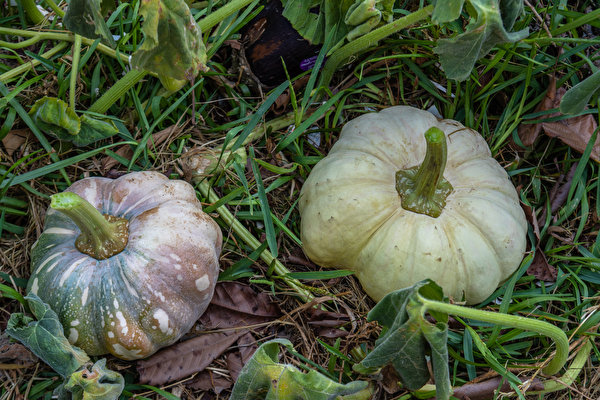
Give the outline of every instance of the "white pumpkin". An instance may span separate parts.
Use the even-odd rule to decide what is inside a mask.
[[[361,116],[346,124],[329,154],[315,166],[303,186],[299,203],[301,218],[301,235],[304,251],[311,260],[324,267],[349,269],[355,272],[365,291],[377,301],[389,292],[407,287],[428,277],[443,287],[445,294],[458,301],[463,300],[470,304],[483,301],[517,269],[523,257],[526,243],[527,223],[516,192],[505,171],[492,157],[488,146],[480,134],[452,120],[440,120],[429,112],[406,106],[397,106]],[[439,127],[436,145],[436,130],[431,127]],[[426,151],[429,159],[424,162]],[[429,135],[430,143],[424,138]]]

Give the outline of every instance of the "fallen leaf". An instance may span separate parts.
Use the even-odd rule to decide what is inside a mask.
[[[238,282],[230,281],[232,282],[221,282],[217,284],[213,297],[209,306],[206,311],[200,319],[207,329],[221,329],[236,328],[260,324],[270,321],[277,318],[281,315],[279,308],[267,293],[256,293],[250,286],[242,284]]]
[[[401,388],[399,381],[399,377],[394,369],[391,365],[387,365],[382,368],[381,373],[382,377],[381,384],[386,393],[391,394],[397,393]]]
[[[247,330],[229,331],[208,333],[176,344],[160,351],[148,358],[137,362],[137,370],[140,375],[140,382],[144,384],[160,385],[180,379],[205,369],[211,362],[222,354],[244,334]]]
[[[0,369],[8,369],[28,367],[38,362],[38,358],[24,346],[18,342],[12,341],[5,334],[0,337],[0,362],[4,366],[10,365],[10,368],[6,368],[0,367]]]
[[[6,136],[2,140],[2,142],[8,155],[12,156],[16,150],[18,150],[32,135],[30,129],[16,129],[8,132]]]
[[[526,146],[531,146],[542,131],[548,136],[557,138],[575,150],[582,153],[586,147],[598,125],[592,114],[588,114],[552,122],[543,122],[535,124],[522,124],[519,126],[518,133],[522,143]],[[536,108],[535,112],[551,110],[558,108],[561,100],[566,92],[565,88],[556,88],[556,79],[552,76],[546,95],[540,104]],[[598,136],[592,150],[590,157],[596,162],[600,162],[600,136]],[[544,115],[544,119],[560,116],[559,112]]]
[[[253,335],[249,331],[238,339],[237,346],[239,350],[228,354],[226,359],[229,372],[232,379],[236,381],[242,368],[252,356],[258,347],[257,342]]]
[[[218,375],[211,371],[204,371],[199,374],[193,380],[186,384],[186,386],[192,389],[197,390],[201,390],[206,391],[211,390],[218,394],[225,390],[230,388],[234,384],[230,380],[222,376]]]
[[[308,322],[309,325],[332,328],[341,326],[349,322],[350,320],[349,316],[345,314],[329,311],[313,308],[306,310],[309,315]]]
[[[535,277],[539,280],[545,282],[555,282],[557,277],[557,272],[556,267],[549,264],[546,257],[544,253],[541,249],[537,248],[535,254],[534,258],[531,264],[527,270],[527,274]]]

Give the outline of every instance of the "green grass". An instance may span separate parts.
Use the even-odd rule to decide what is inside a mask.
[[[293,256],[301,257],[300,220],[297,205],[299,190],[315,164],[330,151],[343,125],[355,116],[404,103],[424,109],[435,107],[443,117],[455,119],[480,132],[519,190],[522,203],[529,206],[540,220],[536,230],[530,225],[528,235],[528,253],[519,269],[479,308],[540,319],[564,329],[573,345],[584,337],[597,338],[600,322],[599,303],[600,275],[600,166],[590,158],[591,144],[582,154],[543,134],[530,149],[519,146],[518,127],[566,118],[548,116],[557,110],[537,111],[553,76],[558,86],[573,87],[600,65],[600,4],[590,0],[575,3],[554,1],[535,11],[544,18],[545,28],[527,5],[514,30],[530,27],[530,37],[515,44],[499,45],[479,61],[465,82],[447,81],[433,50],[437,39],[465,29],[459,22],[440,27],[427,20],[382,41],[368,51],[356,54],[336,71],[328,87],[319,87],[321,67],[312,71],[306,86],[293,86],[300,78],[294,77],[275,88],[258,90],[250,78],[238,79],[236,51],[230,40],[240,40],[240,30],[259,9],[255,3],[204,32],[209,51],[209,71],[175,93],[165,90],[153,74],[130,72],[134,79],[102,98],[118,82],[123,82],[129,68],[127,58],[142,42],[138,0],[121,4],[107,21],[119,43],[114,51],[98,41],[82,39],[78,61],[74,60],[73,36],[59,30],[58,17],[46,24],[44,34],[32,29],[19,40],[31,40],[20,46],[13,30],[33,27],[22,7],[0,7],[0,140],[24,128],[32,134],[12,155],[0,144],[0,192],[1,302],[6,321],[8,313],[20,311],[28,272],[28,251],[41,229],[48,196],[89,175],[110,175],[101,164],[110,155],[118,161],[113,171],[158,170],[173,178],[189,178],[195,185],[198,196],[225,233],[221,279],[251,282],[256,290],[273,293],[290,316],[287,321],[303,331],[290,335],[297,353],[294,362],[302,368],[316,370],[344,382],[362,378],[351,369],[359,349],[369,350],[378,334],[364,319],[373,302],[366,297],[353,277],[342,272],[316,271],[308,264],[295,263]],[[455,321],[448,338],[452,384],[459,386],[493,369],[508,379],[535,374],[534,364],[547,356],[552,343],[537,334],[470,321]],[[72,102],[77,110],[105,113],[115,118],[119,131],[115,137],[82,149],[58,141],[40,130],[27,113],[33,103],[47,94]],[[319,302],[326,310],[352,309],[357,322],[349,337],[334,339],[318,338],[295,309],[311,299],[331,295],[337,299]],[[9,398],[15,393],[28,393],[30,399],[46,399],[57,384],[56,375],[42,366],[15,370],[17,380],[3,380],[0,397]],[[573,382],[573,389],[549,394],[545,398],[596,399],[600,350],[594,344],[583,374]],[[172,396],[171,389],[137,386],[135,364],[112,360],[129,382],[123,398],[162,398]],[[218,153],[226,166],[200,176],[184,169],[181,160],[191,149]],[[526,272],[536,252],[542,252],[557,272],[556,282],[542,283]],[[153,135],[174,125],[182,133],[156,146]],[[196,2],[193,11],[197,21],[205,17],[207,4],[216,10],[224,1]],[[553,191],[567,182],[565,201],[553,205]],[[273,105],[287,92],[290,98],[282,114],[276,114]],[[599,122],[598,98],[593,98],[586,113]],[[390,395],[378,391],[379,399],[409,398],[408,391]],[[405,14],[400,5],[410,9],[413,2],[396,2],[398,17]],[[133,154],[127,158],[115,152],[124,145]],[[232,153],[245,148],[247,158]],[[326,61],[322,53],[318,62],[322,67]]]

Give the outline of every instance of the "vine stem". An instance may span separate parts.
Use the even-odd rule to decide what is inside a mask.
[[[56,3],[52,0],[44,0],[44,1],[60,18],[64,17],[65,13],[60,7],[58,7]]]
[[[558,380],[549,380],[544,383],[544,389],[541,391],[530,392],[527,394],[544,394],[565,389],[573,384],[589,358],[593,345],[593,341],[588,338],[587,339],[586,343],[581,346],[577,352],[575,357],[563,375]]]
[[[75,110],[76,98],[76,87],[78,75],[81,50],[82,38],[80,34],[75,34],[75,39],[73,44],[72,59],[72,64],[71,68],[69,96],[70,106],[73,111]]]
[[[0,27],[0,34],[7,35],[22,36],[31,38],[21,42],[15,43],[3,41],[0,41],[0,46],[12,49],[18,49],[32,45],[42,40],[52,40],[68,42],[73,42],[75,39],[74,34],[70,33],[47,31],[41,31],[43,32],[19,29]],[[129,60],[129,55],[118,53],[109,47],[101,43],[98,43],[96,49],[102,53],[113,58],[118,59],[127,64]],[[96,40],[82,37],[82,43],[88,46],[90,46],[94,44]]]
[[[234,0],[230,2],[211,13],[198,22],[197,23],[202,33],[207,31],[240,9],[256,0]]]
[[[99,98],[91,105],[88,111],[100,114],[106,113],[110,107],[128,91],[132,87],[149,73],[144,70],[131,69],[121,78],[114,84]]]
[[[548,337],[554,341],[556,348],[554,356],[542,370],[546,375],[554,375],[559,372],[566,362],[569,354],[569,342],[567,336],[562,330],[555,326],[543,321],[508,314],[496,313],[450,304],[428,299],[418,294],[419,299],[424,306],[423,313],[427,310],[432,310],[444,313],[495,324],[535,332]]]
[[[28,71],[41,63],[40,59],[35,58],[29,61],[0,75],[0,82],[6,82],[11,79],[22,75]],[[68,42],[60,42],[60,43],[40,56],[41,59],[48,59],[67,47]]]
[[[261,252],[260,257],[266,264],[273,267],[274,272],[278,274],[279,278],[281,279],[298,294],[302,301],[309,302],[315,298],[298,280],[286,276],[290,271],[266,249]],[[225,224],[231,228],[242,240],[254,250],[259,248],[261,244],[230,212],[224,204],[215,209]],[[199,190],[208,201],[213,204],[219,201],[219,197],[210,186],[208,180],[203,180],[198,185]]]
[[[434,6],[430,5],[398,19],[388,24],[384,25],[337,49],[333,53],[328,59],[323,69],[318,87],[328,87],[334,73],[343,62],[350,57],[369,48],[388,36],[397,32],[426,18],[432,14]]]
[[[37,7],[35,0],[22,0],[22,5],[24,9],[26,14],[31,20],[35,25],[41,24],[44,20],[44,16]]]

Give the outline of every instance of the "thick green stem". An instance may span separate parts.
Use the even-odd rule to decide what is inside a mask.
[[[44,20],[44,16],[37,7],[35,0],[21,0],[23,7],[28,18],[36,25],[41,24]]]
[[[72,58],[72,62],[70,80],[69,100],[71,109],[74,110],[77,108],[75,107],[76,101],[76,87],[78,75],[81,50],[82,39],[81,35],[75,34],[75,39],[73,45]]]
[[[63,18],[65,14],[65,12],[59,7],[57,5],[53,0],[44,0],[44,1],[59,17]]]
[[[434,6],[430,5],[374,30],[366,34],[334,51],[325,64],[320,78],[319,87],[328,87],[333,75],[338,68],[346,59],[363,51],[375,45],[381,40],[393,34],[426,18],[432,14]]]
[[[255,0],[233,0],[228,3],[224,6],[212,12],[197,23],[199,27],[201,32],[204,33],[222,21],[226,18],[254,1]]]
[[[566,389],[573,384],[588,360],[593,346],[593,341],[588,339],[586,343],[580,348],[575,357],[563,375],[556,380],[549,380],[544,383],[544,390],[536,392],[531,392],[531,394],[543,394]]]
[[[451,185],[443,176],[447,158],[447,146],[445,133],[436,127],[432,127],[424,134],[427,145],[426,154],[422,164],[418,167],[397,171],[396,176],[396,188],[401,200],[401,204],[404,209],[436,218],[441,214],[446,203],[446,199],[453,189]]]
[[[553,375],[559,372],[566,362],[569,354],[569,342],[565,333],[557,327],[546,322],[530,318],[506,314],[489,312],[472,308],[459,306],[428,299],[418,294],[420,300],[424,306],[423,312],[431,310],[475,320],[492,323],[503,326],[535,332],[548,337],[554,341],[556,348],[555,353],[553,357],[542,370],[546,375]]]
[[[0,81],[5,83],[14,78],[20,76],[24,74],[29,70],[42,63],[40,60],[36,58],[29,61],[0,75]],[[53,56],[63,50],[67,46],[67,42],[61,42],[53,48],[46,52],[40,55],[40,58],[47,59]]]
[[[10,28],[0,27],[0,34],[28,37],[31,39],[16,43],[0,41],[0,46],[12,49],[17,49],[29,46],[43,40],[52,40],[70,42],[72,42],[76,39],[72,33],[51,32],[47,31],[42,32]],[[118,59],[125,63],[129,63],[129,56],[123,53],[119,53],[107,46],[99,42],[95,48],[100,52],[113,58]],[[82,43],[90,47],[97,40],[82,37]]]
[[[300,282],[295,279],[285,276],[291,272],[267,250],[263,250],[259,257],[268,265],[272,266],[275,273],[290,287],[295,291],[304,302],[310,302],[314,297],[310,291],[306,290]],[[222,205],[216,210],[225,224],[231,227],[234,232],[248,245],[254,250],[259,248],[261,244],[231,213],[226,206]],[[216,203],[219,199],[218,195],[213,191],[208,182],[205,180],[199,183],[199,189],[203,196],[205,196],[209,202]]]
[[[78,195],[72,192],[63,192],[51,196],[51,208],[61,212],[70,218],[79,228],[81,232],[80,236],[76,239],[76,246],[78,250],[99,260],[108,258],[120,252],[126,247],[128,239],[128,221],[124,219],[108,215],[103,215],[90,203]]]
[[[143,70],[131,69],[121,78],[95,102],[91,106],[88,111],[100,114],[106,113],[111,106],[124,95],[127,91],[149,73]]]

